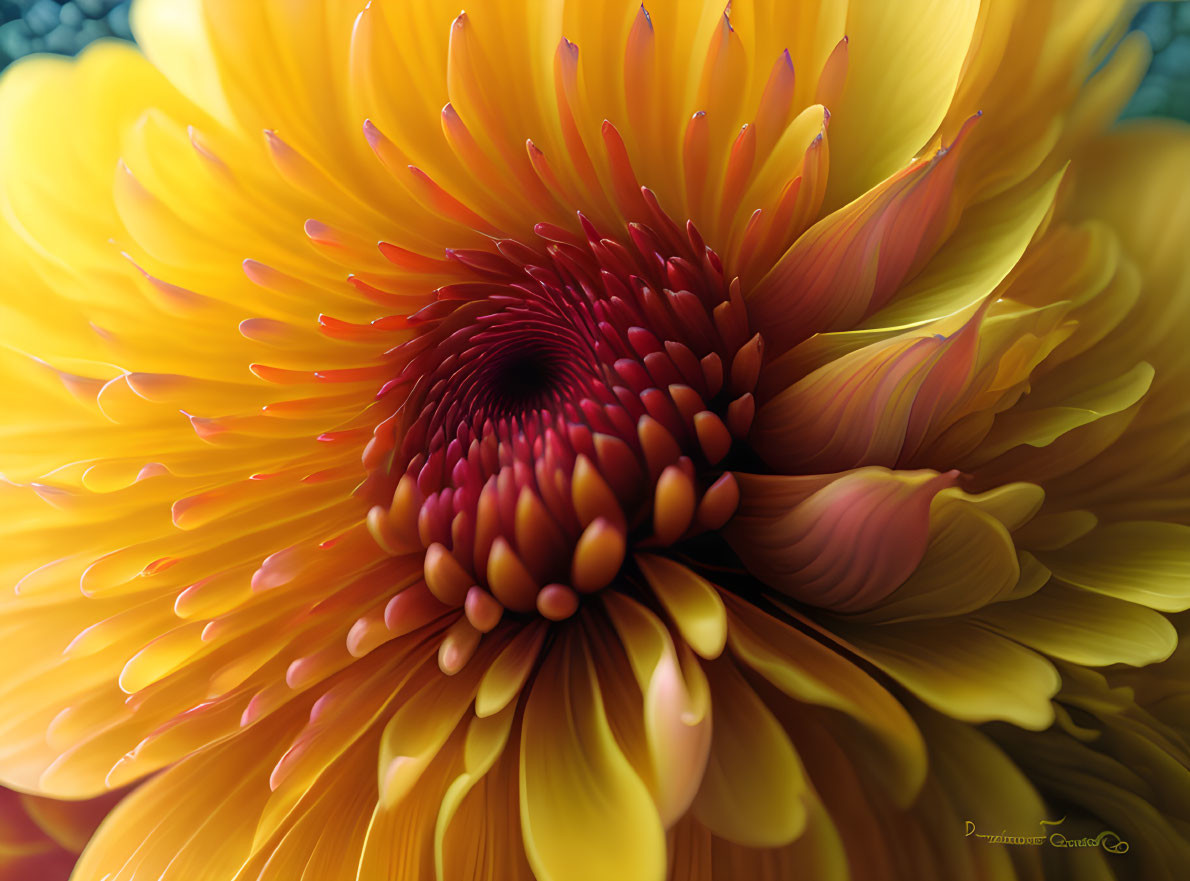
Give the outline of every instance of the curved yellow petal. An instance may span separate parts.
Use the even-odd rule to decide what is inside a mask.
[[[520,811],[526,855],[540,881],[594,881],[614,877],[643,881],[661,881],[665,874],[664,834],[653,800],[613,737],[588,651],[577,633],[572,633],[546,657],[525,706],[520,747]]]
[[[813,799],[801,762],[784,729],[730,661],[723,660],[707,671],[716,720],[705,776],[692,808],[695,817],[717,836],[751,847],[773,847],[790,843],[807,829],[807,805]]]
[[[132,9],[131,24],[138,43],[152,62],[173,84],[214,117],[225,123],[233,121],[233,113],[219,81],[219,74],[204,31],[206,26],[203,16],[201,0],[139,0]]]
[[[663,824],[669,829],[686,813],[702,782],[712,737],[712,709],[708,683],[699,663],[685,646],[675,647],[662,621],[634,601],[620,594],[612,593],[605,600],[605,605],[622,643],[643,699],[643,727],[651,773],[649,783]]]
[[[956,89],[977,19],[979,3],[924,0],[893,6],[874,0],[854,0],[848,4],[846,30],[849,41],[847,77],[840,99],[830,109],[832,113],[832,179],[826,202],[835,205],[848,201],[905,165],[923,147],[945,117]]]
[[[1050,700],[1059,688],[1060,678],[1054,666],[1040,655],[965,618],[880,625],[866,628],[839,625],[839,630],[865,656],[933,708],[966,722],[1005,720],[1026,729],[1039,730],[1053,723],[1054,711]]]
[[[425,665],[428,672],[417,690],[411,689],[386,725],[380,742],[378,783],[382,804],[390,809],[408,796],[420,777],[459,726],[464,714],[474,699],[483,664],[470,663],[456,676],[447,676],[430,664]]]
[[[488,772],[504,752],[515,718],[514,708],[510,706],[494,715],[473,718],[468,726],[464,750],[464,772],[453,781],[443,797],[435,828],[434,845],[436,877],[443,878],[445,874],[448,834],[461,806],[467,797]]]
[[[723,601],[716,587],[684,566],[663,557],[640,554],[635,559],[653,590],[687,642],[702,658],[713,659],[722,652],[727,638],[727,624]]]
[[[1083,537],[1057,550],[1039,553],[1038,558],[1060,579],[1077,586],[1163,611],[1181,611],[1190,607],[1190,527],[1175,523],[1132,521],[1099,526]]]
[[[1177,632],[1165,617],[1143,606],[1053,582],[1032,596],[1016,602],[1002,604],[982,610],[975,618],[1000,633],[1054,657],[1078,664],[1096,667],[1119,663],[1142,666],[1165,660],[1171,655],[1177,644]]]
[[[912,720],[899,702],[866,673],[820,642],[737,600],[730,601],[731,612],[729,638],[732,654],[797,701],[828,707],[846,713],[867,728],[888,760],[880,764],[887,766],[888,788],[893,798],[908,803],[920,787],[926,774],[926,747]]]

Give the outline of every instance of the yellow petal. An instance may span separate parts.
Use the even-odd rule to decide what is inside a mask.
[[[635,558],[655,594],[674,621],[683,637],[703,658],[713,659],[722,652],[726,639],[726,618],[723,602],[716,587],[687,568],[667,558],[642,554]]]
[[[435,828],[434,840],[436,873],[439,878],[443,877],[445,861],[444,847],[451,824],[465,798],[487,773],[504,751],[515,717],[514,707],[510,706],[495,715],[473,718],[468,726],[464,750],[464,773],[455,778],[443,797]]]
[[[978,723],[1001,719],[1031,730],[1040,730],[1052,723],[1054,715],[1050,698],[1056,693],[1061,682],[1055,667],[1039,655],[966,619],[950,619],[839,629],[860,652],[932,707],[963,721]]]
[[[1032,596],[1016,602],[1000,604],[982,611],[974,617],[1000,633],[1054,657],[1074,663],[1096,667],[1119,663],[1141,666],[1165,660],[1177,646],[1177,633],[1166,617],[1142,606],[1053,582]]]
[[[526,854],[539,881],[602,881],[611,877],[637,881],[661,881],[665,874],[665,838],[652,797],[613,738],[589,655],[577,633],[554,646],[539,672],[525,708],[521,734],[520,809]]]
[[[664,624],[647,609],[621,594],[609,593],[604,603],[622,643],[643,699],[643,725],[651,771],[650,785],[662,823],[668,828],[679,820],[689,807],[702,781],[712,736],[712,710],[708,685],[701,667],[687,647],[676,648]]]
[[[224,123],[232,122],[233,116],[220,82],[214,59],[204,33],[206,25],[200,0],[140,0],[132,10],[131,25],[138,43],[152,62],[170,81],[199,106]]]
[[[479,677],[480,659],[475,659],[458,674],[447,677],[432,667],[417,692],[403,693],[400,706],[386,725],[380,744],[379,767],[379,788],[383,805],[389,809],[408,796],[420,777],[455,730],[474,697]]]
[[[807,820],[807,802],[812,798],[801,762],[782,726],[732,664],[726,660],[713,666],[708,672],[716,721],[705,778],[693,805],[694,816],[716,835],[737,843],[755,847],[774,847],[787,844],[804,832]]]
[[[516,749],[505,749],[493,765],[461,799],[441,842],[441,862],[435,866],[439,881],[535,881],[525,856],[517,802],[518,755]]]
[[[517,634],[493,661],[481,680],[476,696],[475,711],[478,716],[484,717],[496,714],[517,697],[537,662],[539,652],[546,635],[546,627],[540,625],[527,627]]]
[[[847,77],[843,95],[831,110],[831,179],[826,202],[834,207],[851,199],[900,168],[925,145],[947,113],[973,33],[979,4],[946,0],[916,0],[908,4],[889,5],[878,0],[861,0],[849,4],[846,31],[849,40]]]
[[[309,705],[273,716],[234,739],[183,760],[128,796],[103,826],[82,857],[72,877],[85,881],[127,881],[144,876],[171,881],[204,876],[231,879],[251,855],[256,823],[244,819],[258,817],[270,793],[268,785],[269,770],[284,751],[286,743],[304,722]],[[178,798],[178,792],[187,792],[190,797]]]
[[[876,747],[887,758],[879,764],[885,768],[889,793],[899,802],[908,803],[921,786],[926,774],[925,745],[915,725],[898,700],[860,668],[846,659],[837,651],[735,598],[730,601],[729,643],[733,654],[794,699],[838,710],[860,722],[874,738]]]
[[[368,821],[362,850],[358,857],[357,878],[433,878],[435,873],[434,829],[441,803],[451,783],[463,772],[465,729],[460,725],[438,753],[428,764],[402,800],[389,806],[382,798],[374,801],[374,808]]]
[[[1058,578],[1077,586],[1163,611],[1174,612],[1190,608],[1190,527],[1172,523],[1133,521],[1100,526],[1081,538],[1055,551],[1039,552],[1038,557]]]
[[[1153,379],[1154,371],[1151,365],[1142,362],[1126,372],[1099,386],[1062,397],[1059,405],[1039,409],[1015,408],[997,419],[992,430],[980,446],[976,461],[986,461],[1018,445],[1025,444],[1035,447],[1047,446],[1066,433],[1101,418],[1121,412],[1132,406],[1146,394]]]

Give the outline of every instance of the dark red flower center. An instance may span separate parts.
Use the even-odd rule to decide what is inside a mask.
[[[584,237],[540,224],[537,242],[496,241],[496,251],[450,251],[448,256],[466,269],[467,279],[438,289],[438,300],[407,320],[422,331],[396,351],[404,367],[381,395],[405,393],[395,421],[390,466],[392,504],[371,513],[373,533],[394,554],[424,549],[426,585],[439,602],[465,608],[468,620],[481,632],[493,628],[506,610],[561,619],[575,613],[582,594],[600,590],[619,576],[629,547],[670,546],[726,523],[738,505],[738,487],[723,462],[751,425],[762,352],[762,337],[750,327],[738,280],[726,279],[721,262],[690,224],[684,232],[658,212],[657,225],[629,224],[625,242],[602,235],[583,217]]]

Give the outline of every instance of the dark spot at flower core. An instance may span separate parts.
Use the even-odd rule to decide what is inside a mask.
[[[736,510],[740,490],[725,464],[751,428],[764,341],[750,325],[738,280],[725,277],[720,259],[689,223],[683,231],[658,209],[656,225],[629,224],[623,239],[605,235],[582,217],[583,236],[540,224],[537,242],[497,241],[497,253],[450,250],[459,279],[439,288],[436,302],[407,320],[422,332],[394,352],[402,366],[383,394],[401,397],[399,406],[376,434],[371,457],[387,464],[372,492],[379,500],[369,520],[378,541],[393,553],[425,551],[425,584],[446,606],[463,606],[477,630],[491,629],[506,610],[563,619],[577,610],[581,596],[624,578],[630,549],[663,549],[720,528]]]

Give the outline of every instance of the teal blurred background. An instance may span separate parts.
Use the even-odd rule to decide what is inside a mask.
[[[0,69],[19,57],[34,52],[72,54],[93,40],[107,35],[131,39],[128,23],[129,0],[0,0]],[[1190,2],[1156,2],[1142,6],[1133,24],[1148,35],[1154,47],[1154,58],[1148,74],[1124,113],[1124,117],[1165,116],[1190,120]]]
[[[1123,115],[1127,117],[1150,116],[1166,116],[1190,120],[1190,2],[1171,3],[1170,2],[1149,3],[1140,9],[1133,25],[1146,33],[1153,45],[1154,55],[1149,71]]]
[[[60,54],[73,54],[93,40],[107,36],[132,39],[128,24],[129,0],[0,0],[0,61],[0,68],[24,55],[36,52],[48,52]]]

